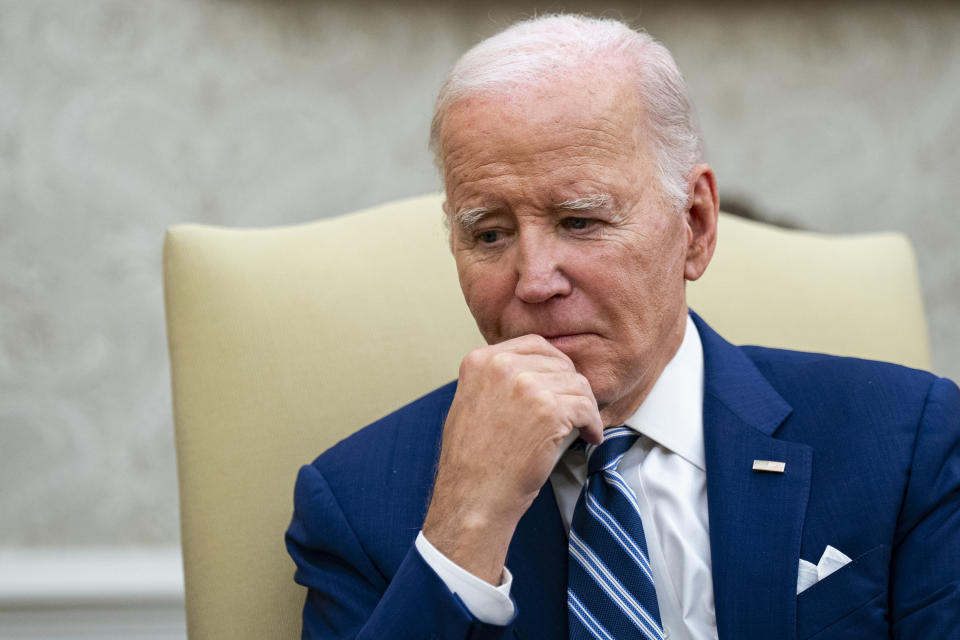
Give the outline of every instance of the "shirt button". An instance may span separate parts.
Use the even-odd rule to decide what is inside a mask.
[[[663,638],[664,640],[668,640],[670,637],[670,632],[668,627],[664,626],[663,629]]]

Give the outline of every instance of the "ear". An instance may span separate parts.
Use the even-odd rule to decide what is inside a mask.
[[[684,212],[687,237],[687,249],[684,272],[685,280],[694,281],[703,275],[713,255],[717,238],[717,225],[719,209],[719,199],[716,178],[712,169],[706,164],[699,164],[692,169],[689,180],[690,198],[687,207]]]

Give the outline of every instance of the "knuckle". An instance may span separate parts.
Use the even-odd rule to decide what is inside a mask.
[[[514,376],[514,382],[519,392],[524,395],[534,394],[538,386],[535,375],[529,371],[523,371]]]
[[[467,365],[474,365],[480,363],[484,358],[484,349],[482,347],[473,349],[467,353],[462,362]]]
[[[593,395],[592,388],[588,379],[583,375],[577,372],[576,376],[579,387],[584,394],[590,397]]]
[[[581,420],[585,422],[585,426],[590,426],[596,424],[599,419],[598,409],[591,397],[581,396],[578,401],[578,410]]]
[[[550,419],[555,415],[556,411],[557,400],[553,394],[545,390],[541,390],[533,395],[533,405],[532,409],[534,414],[537,419],[542,420]]]
[[[553,351],[553,356],[555,360],[560,366],[562,370],[570,372],[576,372],[576,369],[572,361],[568,355],[557,349],[548,343],[547,344]]]
[[[580,400],[582,408],[584,411],[586,416],[592,416],[592,414],[596,413],[596,406],[593,401],[589,398],[584,396]]]
[[[538,346],[551,346],[549,342],[542,335],[536,334],[530,334],[529,338],[530,338],[531,342]]]
[[[512,367],[512,355],[508,352],[498,352],[491,357],[489,361],[490,367],[495,371],[501,373],[507,373],[511,371]]]
[[[481,367],[488,358],[487,347],[478,347],[468,352],[461,361],[460,370],[461,375],[471,370]]]

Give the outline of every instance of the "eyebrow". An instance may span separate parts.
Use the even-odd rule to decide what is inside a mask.
[[[560,202],[550,207],[555,210],[578,211],[593,210],[609,207],[614,200],[609,194],[596,194]],[[457,210],[452,217],[452,222],[465,231],[470,231],[486,216],[496,211],[497,207],[481,206]]]
[[[556,204],[553,208],[561,210],[576,211],[588,210],[604,208],[610,206],[613,200],[611,196],[607,194],[596,194],[590,196],[569,200]]]
[[[457,210],[453,215],[453,222],[460,228],[466,231],[470,231],[474,227],[486,216],[495,211],[494,207],[474,207]]]

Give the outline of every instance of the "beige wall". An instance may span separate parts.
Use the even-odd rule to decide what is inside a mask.
[[[176,491],[160,276],[160,244],[165,226],[182,221],[261,226],[305,221],[438,188],[425,146],[431,101],[444,73],[459,52],[520,14],[548,11],[557,3],[457,7],[455,3],[162,0],[0,0],[0,546],[177,543]],[[648,28],[674,51],[698,104],[723,196],[751,204],[759,212],[817,230],[850,232],[897,228],[909,234],[918,250],[938,372],[960,379],[958,227],[960,116],[960,8],[946,4],[836,6],[748,3],[712,8],[716,3],[564,3],[567,8],[614,9]]]

